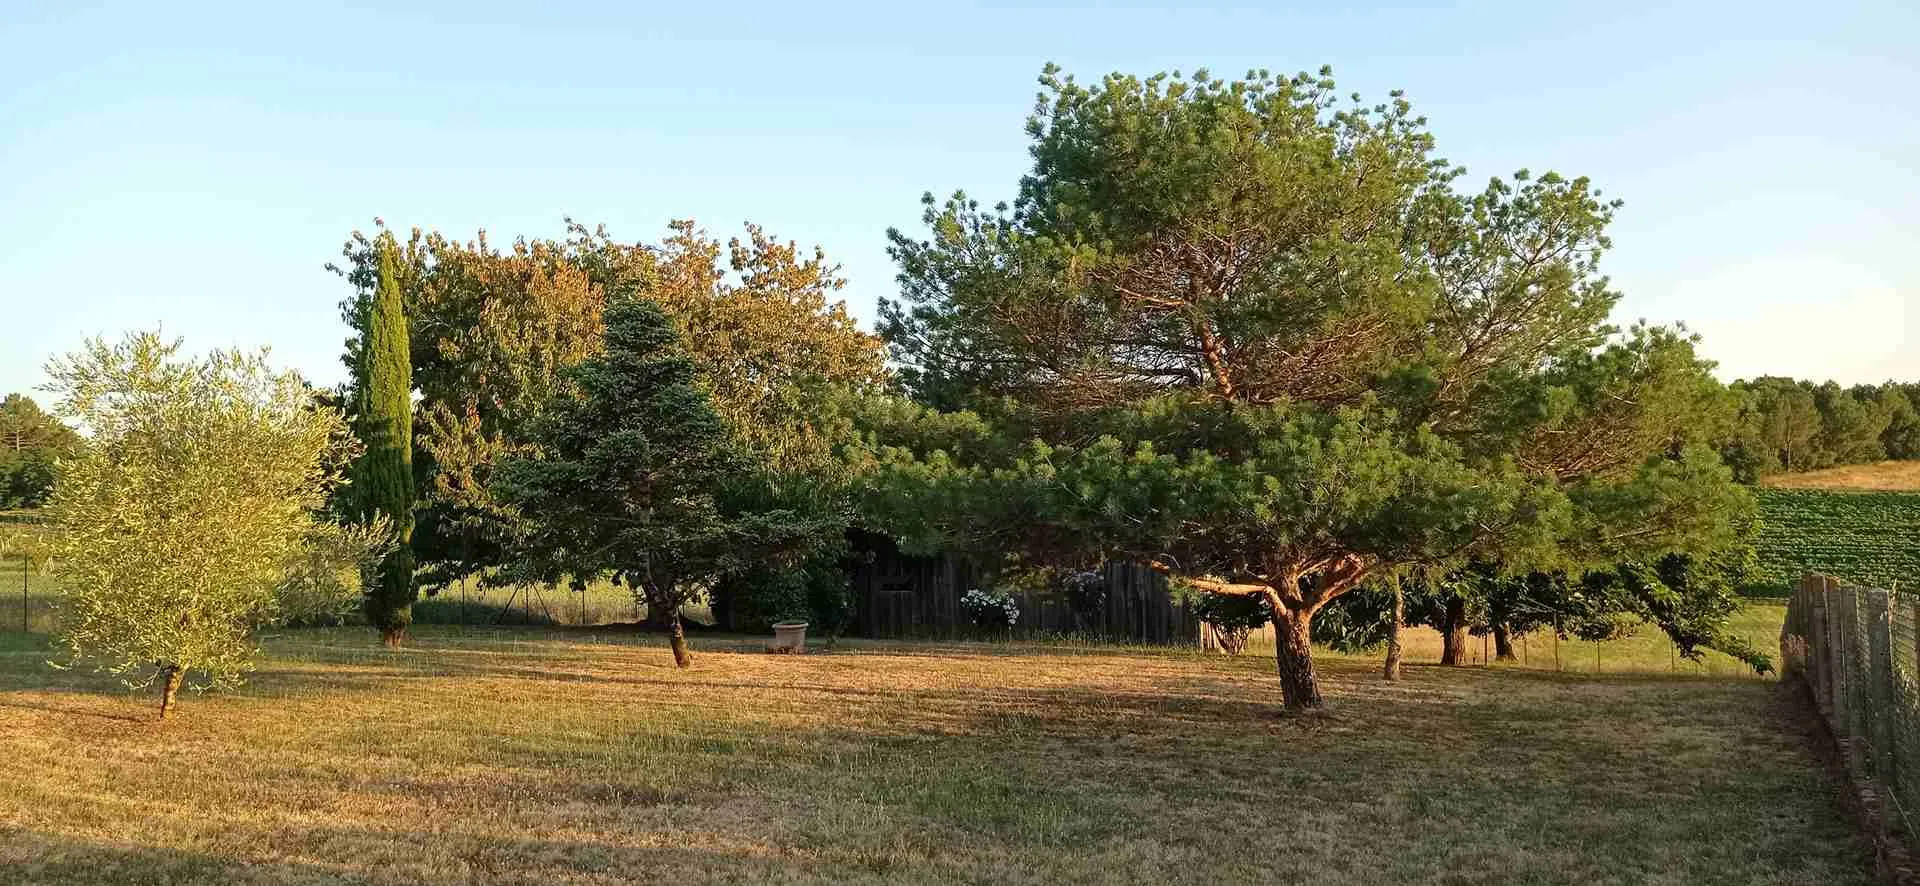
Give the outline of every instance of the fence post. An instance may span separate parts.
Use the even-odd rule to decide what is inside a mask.
[[[1843,742],[1850,742],[1854,737],[1855,678],[1852,640],[1856,616],[1853,596],[1848,589],[1841,588],[1831,579],[1823,579],[1837,607],[1837,618],[1833,619],[1835,675],[1835,734]]]
[[[1869,604],[1869,703],[1864,711],[1871,750],[1871,764],[1876,778],[1889,798],[1895,781],[1892,728],[1892,697],[1895,684],[1892,663],[1892,601],[1887,591],[1871,590],[1866,593]],[[1882,815],[1883,821],[1890,816]]]
[[[1807,662],[1810,673],[1810,684],[1814,693],[1817,711],[1831,723],[1833,711],[1833,680],[1828,625],[1827,596],[1824,592],[1824,585],[1810,578],[1803,581],[1801,592],[1808,601],[1808,616],[1807,635],[1803,638],[1807,645]]]

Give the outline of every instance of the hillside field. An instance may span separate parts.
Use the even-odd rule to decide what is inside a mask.
[[[1868,464],[1846,465],[1814,471],[1773,475],[1763,479],[1763,485],[1775,488],[1855,490],[1866,491],[1920,491],[1920,460],[1895,460]]]
[[[1762,527],[1756,545],[1761,561],[1760,591],[1783,594],[1806,571],[1832,574],[1853,583],[1886,588],[1920,586],[1920,493],[1764,488],[1756,490],[1761,509]]]
[[[771,657],[749,639],[697,639],[695,667],[679,673],[656,639],[549,630],[424,627],[412,648],[386,651],[363,628],[291,631],[275,636],[247,689],[187,698],[175,723],[154,724],[151,695],[132,696],[96,674],[48,669],[45,638],[0,634],[0,753],[8,762],[8,790],[0,795],[0,868],[20,882],[67,884],[922,882],[1067,883],[1135,882],[1475,883],[1860,884],[1872,883],[1870,855],[1802,731],[1798,702],[1775,682],[1664,672],[1593,676],[1516,667],[1444,668],[1416,663],[1398,685],[1377,679],[1377,659],[1322,655],[1329,714],[1283,717],[1268,657],[1026,644],[842,644],[834,653]]]

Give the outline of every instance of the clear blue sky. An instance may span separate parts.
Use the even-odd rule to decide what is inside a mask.
[[[1296,10],[1128,4],[1022,11],[1017,4],[694,3],[657,11],[626,3],[515,4],[9,3],[0,15],[0,392],[41,384],[43,361],[88,336],[156,325],[197,347],[262,344],[321,384],[338,380],[340,281],[322,269],[349,230],[374,218],[460,233],[558,235],[563,215],[608,224],[623,239],[656,238],[670,217],[691,216],[722,235],[751,218],[782,236],[821,245],[845,266],[854,313],[870,321],[874,299],[894,291],[884,229],[918,225],[918,194],[963,188],[989,201],[1010,196],[1026,161],[1023,127],[1041,65],[1051,59],[1088,80],[1108,71],[1302,69],[1332,63],[1343,86],[1376,98],[1398,86],[1430,117],[1444,156],[1468,166],[1473,180],[1523,167],[1589,176],[1626,202],[1607,269],[1627,296],[1621,320],[1687,321],[1729,377],[1770,372],[1856,381],[1920,375],[1920,3],[1579,3],[1556,11],[1534,3],[1395,5],[1319,3]]]

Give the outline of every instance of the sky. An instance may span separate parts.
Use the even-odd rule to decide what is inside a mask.
[[[852,312],[870,325],[876,299],[895,294],[885,230],[918,228],[921,193],[964,190],[988,203],[1011,198],[1028,161],[1024,124],[1047,61],[1090,81],[1107,72],[1301,70],[1331,64],[1342,87],[1375,99],[1398,87],[1430,121],[1442,156],[1469,169],[1468,184],[1521,168],[1587,176],[1624,203],[1604,268],[1624,296],[1617,321],[1685,322],[1727,379],[1771,373],[1854,383],[1920,375],[1920,3],[1553,3],[1240,5],[791,3],[571,4],[51,3],[0,1],[0,393],[43,385],[45,361],[93,336],[157,328],[195,348],[270,345],[274,359],[325,385],[340,380],[342,281],[324,269],[351,230],[386,223],[496,239],[559,236],[569,215],[629,241],[659,238],[671,218],[692,217],[723,239],[751,220],[841,262]]]

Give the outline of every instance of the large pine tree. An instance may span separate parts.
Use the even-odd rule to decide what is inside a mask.
[[[718,579],[753,566],[801,558],[832,537],[839,524],[824,517],[754,505],[752,461],[714,407],[670,319],[657,305],[644,300],[619,303],[607,308],[605,351],[570,370],[567,390],[550,403],[533,436],[537,456],[506,461],[496,492],[524,514],[528,527],[521,549],[510,553],[531,579],[588,581],[605,577],[631,588],[654,620],[667,626],[677,666],[692,663],[678,610]]]
[[[904,380],[926,404],[978,407],[1016,447],[903,436],[868,483],[867,516],[911,547],[1005,551],[1075,563],[1120,556],[1154,564],[1198,590],[1264,597],[1275,615],[1277,668],[1288,707],[1320,707],[1309,642],[1312,619],[1325,604],[1398,571],[1443,570],[1478,557],[1517,571],[1640,561],[1673,553],[1708,553],[1732,539],[1732,518],[1748,503],[1708,444],[1731,417],[1731,402],[1681,331],[1638,327],[1622,335],[1606,321],[1618,297],[1598,270],[1614,208],[1586,180],[1520,173],[1474,192],[1456,189],[1457,170],[1434,156],[1432,134],[1399,96],[1373,107],[1342,101],[1330,76],[1109,77],[1090,87],[1049,68],[1030,129],[1033,163],[1012,206],[988,210],[961,194],[943,205],[927,198],[928,240],[892,234],[904,300],[882,306],[882,327]]]
[[[369,619],[390,647],[403,641],[412,619],[412,605],[415,599],[414,562],[411,546],[415,489],[412,470],[412,377],[407,319],[401,290],[394,244],[385,241],[381,244],[378,286],[364,318],[358,385],[358,430],[366,449],[354,473],[354,497],[365,520],[384,514],[392,521],[398,545],[381,563],[379,579],[369,588],[366,604]]]

